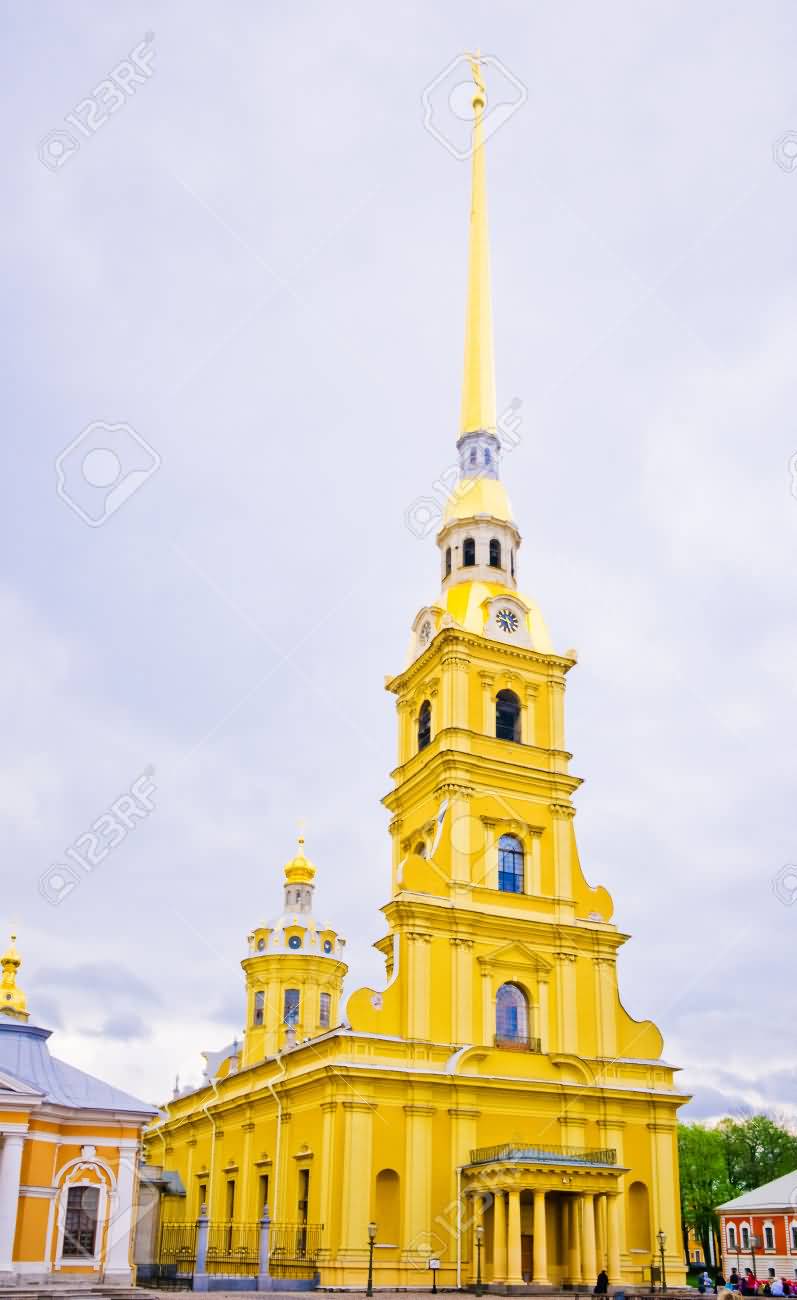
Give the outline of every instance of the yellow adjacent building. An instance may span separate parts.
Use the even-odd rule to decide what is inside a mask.
[[[212,1060],[204,1087],[174,1098],[146,1136],[149,1161],[177,1175],[187,1194],[164,1201],[165,1222],[194,1222],[205,1203],[211,1226],[255,1224],[267,1203],[273,1223],[270,1263],[278,1276],[287,1249],[297,1275],[310,1237],[321,1245],[311,1260],[323,1286],[363,1287],[372,1236],[375,1287],[426,1287],[433,1259],[441,1286],[467,1285],[481,1277],[496,1287],[592,1285],[603,1267],[613,1284],[643,1282],[663,1243],[669,1285],[685,1281],[678,1189],[676,1114],[682,1102],[656,1026],[630,1018],[617,994],[617,952],[628,937],[615,926],[610,895],[584,878],[575,838],[573,797],[578,787],[565,741],[564,696],[575,652],[556,653],[538,609],[518,588],[520,536],[500,474],[504,438],[496,420],[482,118],[484,98],[477,67],[468,310],[459,479],[437,536],[440,558],[440,591],[413,619],[408,665],[386,683],[397,707],[398,758],[389,795],[392,867],[385,933],[375,944],[386,964],[383,987],[358,989],[343,1001],[343,939],[313,915],[314,868],[301,851],[285,868],[283,911],[275,922],[252,929],[245,959],[246,1027],[243,1040]]]
[[[156,1109],[50,1055],[48,1041],[51,1031],[30,1024],[25,995],[16,983],[21,960],[12,939],[11,947],[1,956],[0,1001],[0,1283],[41,1281],[130,1283],[131,1279],[131,1248],[136,1206],[141,1131]]]

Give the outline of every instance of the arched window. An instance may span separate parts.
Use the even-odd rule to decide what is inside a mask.
[[[445,555],[445,576],[449,576],[452,568],[452,552],[450,546],[446,548]]]
[[[770,1251],[774,1250],[775,1246],[774,1231],[774,1226],[771,1224],[765,1224],[764,1229],[764,1246],[765,1250]]]
[[[731,1224],[727,1227],[728,1246],[730,1250],[736,1250],[736,1230],[735,1225]]]
[[[494,538],[489,541],[489,565],[492,567],[501,568],[501,545],[498,539]]]
[[[466,538],[463,543],[462,553],[463,559],[463,565],[467,567],[476,565],[476,553],[475,540],[472,538]]]
[[[748,1226],[744,1225],[741,1229],[742,1248],[748,1251],[750,1243],[750,1232]]]
[[[374,1217],[379,1226],[380,1245],[400,1245],[400,1181],[398,1173],[392,1169],[382,1169],[376,1176],[374,1204]]]
[[[284,989],[283,1022],[287,1027],[293,1027],[297,1025],[299,1020],[300,1002],[300,993],[298,989]]]
[[[476,465],[477,461],[477,448],[473,446],[470,450],[469,460],[471,465]]]
[[[496,1043],[527,1045],[529,1037],[529,1024],[528,1003],[525,993],[516,983],[505,983],[498,990],[496,997]]]
[[[511,575],[513,579],[515,576],[515,557],[514,550],[512,547],[510,550],[510,565]]]
[[[425,858],[426,856],[426,845],[422,840],[415,844],[414,853],[418,856]]]
[[[262,1025],[264,1020],[264,1003],[265,995],[263,991],[256,991],[254,999],[253,1024],[256,1026]]]
[[[492,461],[491,453],[489,448],[485,446],[484,453],[484,462],[487,466],[491,465]]]
[[[520,719],[521,709],[520,702],[515,693],[509,690],[500,690],[496,698],[496,738],[517,742],[521,741],[521,728]]]
[[[631,1250],[649,1251],[651,1243],[649,1193],[646,1184],[640,1181],[635,1181],[630,1185],[628,1197],[628,1209],[629,1245]]]
[[[429,745],[431,738],[431,704],[427,699],[421,705],[418,717],[418,727],[417,731],[418,749],[419,751]]]
[[[514,835],[507,834],[500,837],[498,848],[499,865],[498,878],[498,887],[501,892],[522,893],[524,889],[524,856],[522,842]]]

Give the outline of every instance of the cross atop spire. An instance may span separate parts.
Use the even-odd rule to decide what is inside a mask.
[[[474,113],[472,163],[472,198],[471,202],[464,375],[460,432],[464,434],[482,431],[496,433],[496,413],[494,352],[483,127],[483,116],[486,103],[486,93],[481,71],[480,57],[477,53],[470,59],[474,85],[472,104]]]

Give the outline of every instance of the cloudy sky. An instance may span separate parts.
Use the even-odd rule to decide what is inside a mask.
[[[394,712],[382,680],[402,667],[412,617],[437,592],[437,550],[407,527],[406,513],[452,463],[461,376],[469,176],[457,110],[462,50],[482,47],[493,112],[488,151],[499,405],[520,402],[521,438],[504,471],[522,533],[521,586],[542,605],[557,648],[578,647],[567,698],[567,741],[584,781],[576,826],[586,875],[613,892],[617,924],[634,936],[621,956],[621,987],[628,1010],[657,1020],[699,1117],[757,1105],[797,1112],[797,1059],[790,990],[797,912],[797,835],[794,812],[795,653],[797,258],[797,13],[787,0],[759,2],[407,4],[146,3],[3,5],[5,450],[0,636],[2,708],[3,929],[17,925],[33,1018],[52,1027],[56,1053],[156,1102],[199,1075],[199,1051],[226,1043],[241,1024],[245,934],[279,907],[281,872],[302,817],[318,875],[318,906],[349,938],[351,985],[377,979],[390,862],[386,812],[379,806],[395,756]],[[117,804],[130,830],[88,875],[67,851],[92,854],[91,828]],[[153,804],[146,818],[129,818],[133,786]]]

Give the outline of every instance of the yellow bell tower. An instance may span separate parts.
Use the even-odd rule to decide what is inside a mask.
[[[284,867],[284,904],[282,913],[272,924],[255,928],[248,937],[249,955],[241,962],[246,978],[247,1017],[241,1064],[244,1069],[276,1054],[281,1050],[323,1033],[337,1025],[342,984],[347,968],[341,957],[346,942],[329,924],[319,924],[313,914],[313,897],[316,868],[304,855],[304,837],[299,837],[299,853]]]

